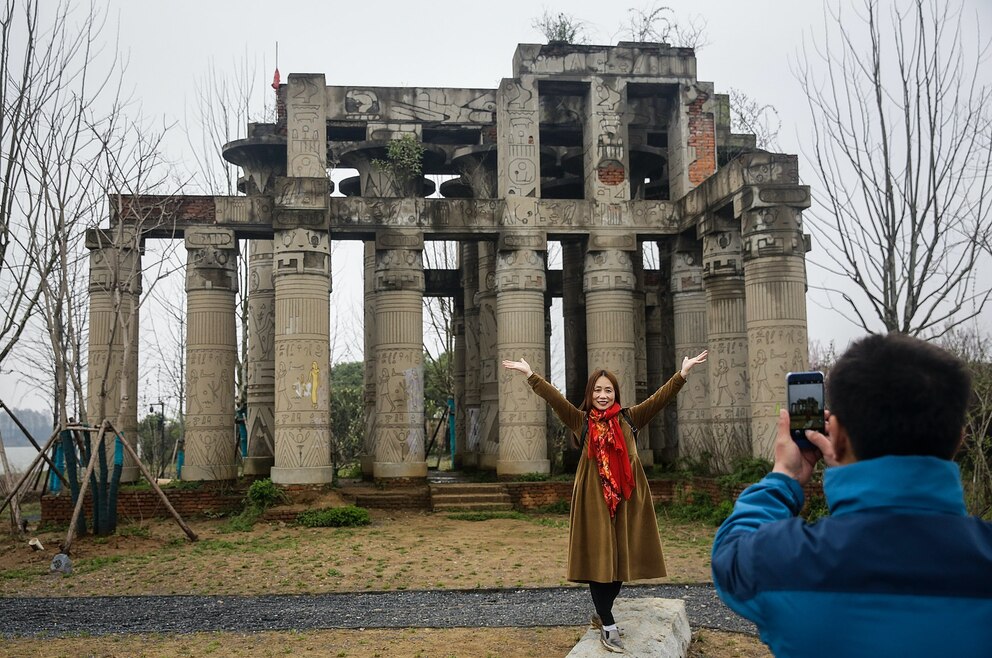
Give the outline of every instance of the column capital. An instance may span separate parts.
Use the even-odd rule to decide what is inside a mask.
[[[742,214],[742,248],[744,261],[748,261],[757,258],[775,256],[797,256],[802,258],[807,250],[807,241],[802,232],[801,209],[787,206],[761,207]]]
[[[229,229],[211,228],[192,228],[185,231],[185,245],[187,252],[186,291],[201,289],[218,289],[228,291],[237,291],[238,287],[237,267],[238,243],[233,231]]]
[[[408,250],[421,251],[424,249],[424,239],[422,231],[413,229],[409,230],[405,230],[401,228],[378,230],[375,235],[375,246],[377,250],[404,249]]]
[[[703,279],[711,279],[719,277],[743,277],[742,242],[740,223],[735,220],[729,220],[714,217],[714,221],[706,222],[706,230],[702,238],[702,255]]]
[[[496,279],[497,291],[501,293],[512,291],[535,291],[543,293],[546,289],[546,270],[544,253],[532,248],[521,248],[512,250],[501,250],[497,252],[496,265]]]
[[[511,231],[503,231],[498,235],[497,248],[498,252],[521,250],[530,250],[543,252],[547,250],[547,234],[545,231],[533,230],[520,230],[516,229]]]
[[[786,206],[794,208],[803,209],[810,207],[811,203],[810,187],[803,185],[779,184],[764,184],[760,185],[749,185],[740,189],[734,197],[733,203],[735,216],[741,216],[743,213],[761,208],[777,206]]]
[[[616,248],[600,249],[591,249],[592,241],[590,239],[590,247],[586,253],[584,266],[583,289],[584,293],[613,290],[634,291],[636,282],[631,253]]]

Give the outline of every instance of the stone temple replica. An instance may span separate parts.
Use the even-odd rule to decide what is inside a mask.
[[[769,456],[778,407],[785,402],[784,374],[807,367],[804,236],[800,212],[810,204],[809,188],[799,184],[797,157],[755,150],[753,136],[729,133],[729,99],[697,79],[694,51],[662,44],[622,42],[616,46],[519,44],[511,72],[495,89],[402,88],[328,86],[322,74],[291,74],[278,91],[278,122],[249,125],[249,137],[226,145],[224,157],[242,168],[244,197],[128,197],[115,200],[110,227],[89,233],[91,253],[91,383],[110,363],[130,390],[111,390],[109,400],[126,396],[135,414],[116,422],[129,437],[137,426],[137,356],[122,364],[123,340],[135,340],[134,329],[114,332],[112,297],[140,295],[140,286],[120,284],[114,268],[139,264],[144,238],[182,237],[188,249],[185,480],[218,480],[236,477],[234,374],[237,357],[235,302],[239,258],[248,258],[248,456],[243,470],[283,484],[330,483],[330,337],[331,240],[363,240],[365,273],[351,272],[333,285],[364,286],[365,384],[365,473],[379,481],[402,483],[426,478],[422,323],[424,295],[454,298],[456,465],[494,470],[501,476],[549,472],[547,410],[519,376],[497,367],[502,358],[526,358],[538,372],[549,373],[550,301],[562,298],[567,396],[578,404],[590,367],[617,372],[625,405],[643,399],[673,373],[683,356],[710,349],[709,363],[697,369],[669,413],[637,436],[643,463],[707,455],[718,466],[738,456]],[[389,142],[409,136],[424,146],[423,173],[454,175],[436,190],[430,180],[384,164]],[[458,242],[458,270],[425,270],[422,253],[431,239]],[[561,242],[563,270],[547,269],[548,241]],[[341,181],[335,197],[329,171],[337,166],[358,170],[358,176]],[[643,244],[657,244],[658,262],[644,267]],[[250,240],[247,254],[239,253],[239,240]]]

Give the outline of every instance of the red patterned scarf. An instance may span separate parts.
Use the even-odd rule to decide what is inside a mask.
[[[588,457],[596,463],[598,470],[605,500],[612,518],[621,499],[628,499],[635,487],[635,483],[630,465],[625,439],[620,423],[620,405],[615,403],[605,411],[594,409],[588,413],[589,433],[589,450]]]

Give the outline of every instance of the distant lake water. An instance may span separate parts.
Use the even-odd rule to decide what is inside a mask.
[[[23,446],[13,447],[5,446],[8,461],[13,472],[22,472],[28,468],[37,455],[37,450],[31,446]],[[0,461],[0,473],[3,473],[3,465]]]

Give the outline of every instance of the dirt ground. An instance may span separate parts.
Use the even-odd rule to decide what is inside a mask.
[[[228,519],[198,519],[190,522],[201,540],[191,544],[175,523],[157,520],[120,524],[117,535],[107,538],[81,537],[73,544],[73,575],[66,577],[50,576],[47,568],[66,531],[30,533],[41,541],[46,550],[33,552],[25,542],[4,535],[0,547],[0,596],[72,596],[130,594],[302,594],[327,592],[558,586],[567,584],[563,578],[567,540],[567,516],[530,514],[523,518],[477,521],[452,520],[443,514],[373,511],[373,525],[359,528],[304,528],[280,522],[258,523],[249,533],[233,530]],[[567,654],[586,628],[552,628],[544,629],[428,629],[188,634],[5,640],[4,655],[182,656],[301,655],[328,656],[561,656]],[[715,529],[704,525],[669,522],[662,516],[660,523],[669,576],[654,583],[695,583],[709,581],[709,550]],[[765,657],[770,655],[760,641],[749,636],[703,631],[695,634],[690,655],[699,658]]]

